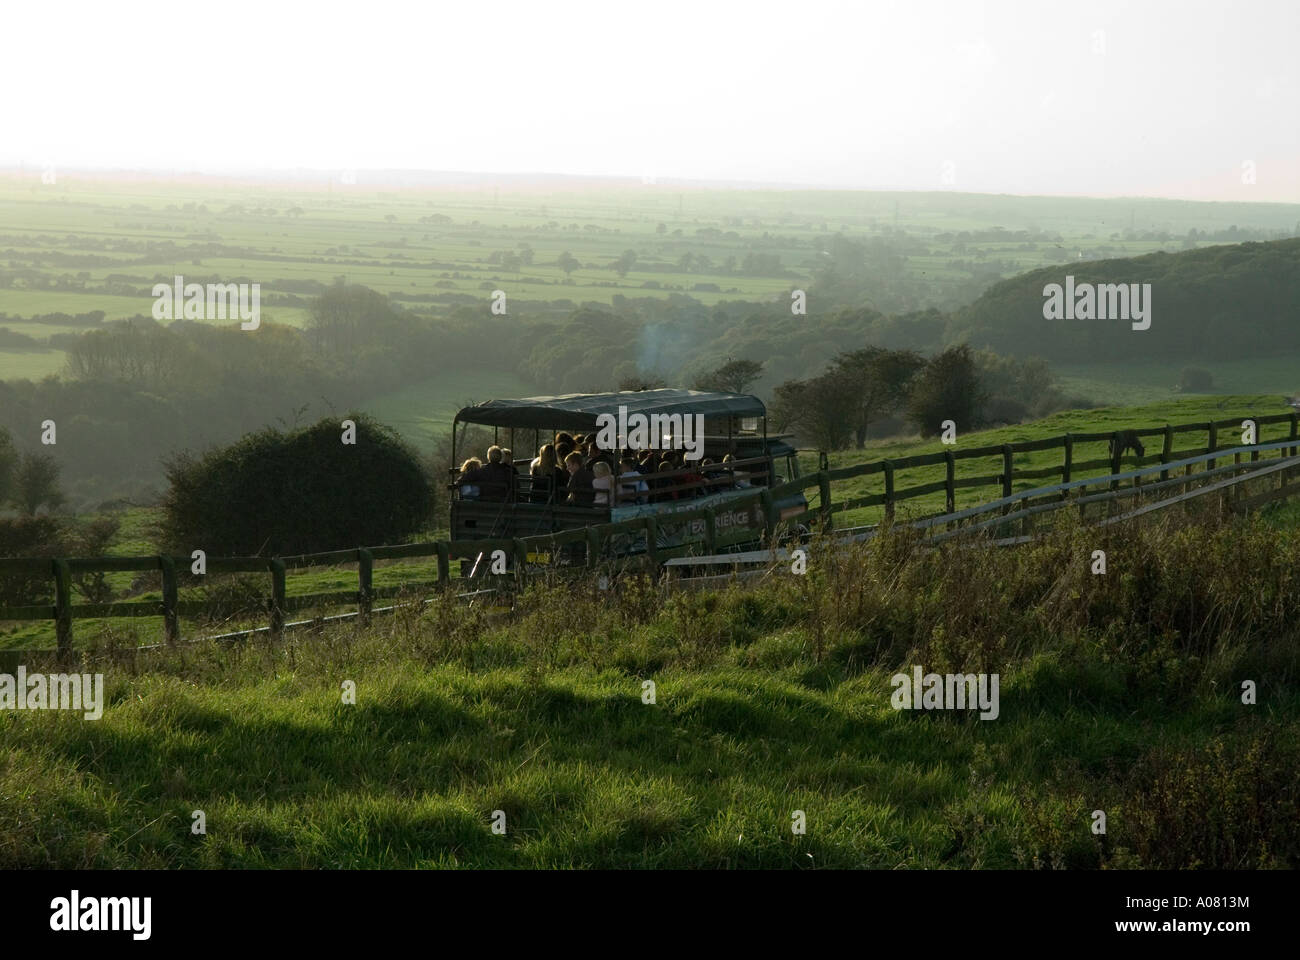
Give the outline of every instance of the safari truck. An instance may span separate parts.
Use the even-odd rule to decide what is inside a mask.
[[[453,465],[470,456],[484,457],[483,449],[464,449],[468,424],[493,428],[493,443],[513,451],[513,489],[491,500],[465,497],[453,466],[450,486],[450,528],[453,541],[525,538],[612,523],[617,524],[605,547],[614,556],[647,552],[647,531],[654,530],[655,550],[704,544],[707,539],[707,522],[698,511],[712,514],[714,549],[744,549],[760,544],[764,528],[761,500],[753,494],[799,476],[798,457],[786,436],[768,436],[764,403],[755,396],[676,389],[653,390],[491,400],[459,410],[453,422]],[[566,432],[579,439],[596,433],[598,448],[610,451],[615,468],[607,505],[570,504],[566,489],[534,491],[529,467],[543,444],[554,442],[557,432]],[[619,458],[626,451],[675,449],[688,449],[683,469],[620,477]],[[801,492],[778,496],[771,504],[775,519],[803,513],[808,506]],[[529,560],[549,560],[549,556],[534,554]]]

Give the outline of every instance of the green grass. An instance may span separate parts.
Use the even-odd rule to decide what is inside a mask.
[[[455,415],[464,406],[490,399],[537,395],[537,389],[510,371],[486,371],[478,370],[442,375],[372,399],[364,404],[365,411],[391,426],[417,447],[427,450],[447,435]],[[532,431],[526,431],[531,444]],[[523,456],[522,448],[515,455]]]
[[[1300,394],[1300,357],[1275,357],[1213,362],[1196,361],[1190,364],[1150,362],[1130,364],[1059,365],[1054,368],[1064,393],[1112,406],[1131,406],[1155,403],[1178,398],[1175,388],[1183,367],[1192,366],[1207,370],[1212,374],[1214,383],[1213,393],[1219,395],[1275,394],[1278,398]]]
[[[1066,411],[1028,423],[958,435],[955,446],[946,446],[937,439],[927,441],[904,437],[868,442],[863,450],[835,451],[828,456],[831,469],[886,459],[1044,439],[1071,433],[1091,433],[1290,413],[1280,394],[1186,396],[1133,407],[1111,407]],[[883,475],[877,474],[832,483],[832,502],[884,492]],[[896,515],[901,518],[943,512],[946,503],[943,491],[899,502]],[[896,471],[895,486],[897,491],[945,479],[943,465]],[[999,475],[1003,467],[1000,455],[956,462],[957,479]],[[1016,455],[1012,463],[1017,469],[1030,470],[1062,465],[1063,449],[1058,448]],[[956,497],[958,510],[1000,498],[1000,485],[958,489]],[[879,522],[884,507],[869,507],[837,515],[836,525],[847,526]],[[1107,458],[1107,441],[1074,444],[1074,463]],[[1265,443],[1288,438],[1289,426],[1284,423],[1260,427],[1258,442]],[[1206,434],[1175,434],[1175,450],[1206,445]],[[1013,482],[1013,492],[1047,486],[1061,481],[1050,477]],[[801,455],[801,470],[805,474],[815,473],[818,464],[814,454]],[[1160,440],[1150,441],[1143,465],[1158,461]],[[1105,468],[1073,473],[1072,480],[1110,473]],[[1225,430],[1220,434],[1219,446],[1227,446],[1235,435]],[[1131,453],[1124,462],[1131,469],[1136,460]]]
[[[960,435],[955,449],[990,446],[1075,433],[1109,431],[1289,412],[1275,395],[1215,396],[1190,396],[1136,408],[1103,408],[1062,412],[1036,422]],[[460,380],[444,378],[392,394],[371,411],[393,424],[414,443],[425,448],[449,424],[451,412],[473,397],[524,395],[528,387],[504,373],[495,378],[468,374]],[[904,437],[867,443],[865,449],[833,452],[829,458],[831,468],[947,450],[939,441]],[[116,514],[123,524],[108,553],[115,556],[149,556],[156,553],[147,532],[158,511],[141,507]],[[287,587],[289,596],[356,589],[354,566],[289,573]],[[75,621],[74,636],[85,637],[106,628],[129,633],[141,642],[155,642],[162,637],[161,618]],[[54,645],[53,623],[36,621],[0,626],[0,649],[49,648]],[[404,581],[436,579],[433,561],[391,561],[375,566],[375,586],[400,586]],[[884,492],[881,474],[833,482],[832,502]],[[149,574],[146,585],[131,589],[135,574],[109,574],[107,580],[126,599],[161,599],[159,576]],[[900,519],[943,512],[946,503],[943,492],[899,502],[896,515]],[[1001,455],[957,462],[957,478],[997,475],[1002,469]],[[897,490],[944,479],[942,465],[896,472]],[[835,515],[835,525],[840,528],[880,522],[884,514],[883,507],[867,507]],[[957,491],[958,510],[1001,497],[1001,486],[991,484]],[[1060,448],[1016,456],[1015,467],[1029,469],[1060,465],[1063,453]],[[1075,446],[1075,463],[1108,456],[1105,441]],[[1259,442],[1285,439],[1289,427],[1285,424],[1264,427]],[[217,632],[215,627],[190,621],[183,626],[185,637]],[[1015,481],[1013,490],[1030,489],[1058,482],[1049,478]],[[446,517],[439,515],[425,539],[446,538]],[[1203,435],[1178,434],[1175,449],[1205,443]],[[265,618],[245,616],[220,629],[265,625]],[[805,452],[801,457],[801,470],[806,476],[817,472],[816,456]],[[1274,523],[1285,527],[1288,514],[1278,508],[1269,513]],[[182,593],[185,599],[203,599],[206,595],[189,590]],[[1103,469],[1076,473],[1074,478],[1108,473]],[[260,593],[269,595],[269,579],[260,578]],[[444,419],[419,413],[442,409]],[[806,492],[815,505],[816,485]],[[1219,445],[1227,445],[1229,434],[1224,432]],[[343,607],[332,607],[322,612],[339,613]],[[1160,451],[1154,446],[1147,451],[1150,458]]]
[[[38,350],[8,351],[0,350],[0,380],[28,380],[37,381],[47,376],[61,373],[65,365],[65,353],[61,350]]]
[[[1300,690],[1294,685],[1295,631],[1293,601],[1223,610],[1217,641],[1203,623],[1185,635],[1160,638],[1156,622],[1251,580],[1242,563],[1266,563],[1254,581],[1266,593],[1282,583],[1298,547],[1280,545],[1263,527],[1169,529],[1106,543],[1118,576],[1100,579],[1062,561],[1086,542],[1066,536],[1040,553],[931,554],[902,563],[891,545],[763,588],[669,596],[636,579],[602,593],[589,584],[535,588],[505,620],[440,599],[425,613],[296,636],[276,646],[190,648],[120,666],[92,659],[85,666],[106,673],[109,705],[98,722],[52,712],[0,712],[0,867],[128,868],[910,868],[1296,866],[1300,853],[1286,807],[1300,797]],[[998,719],[891,709],[889,676],[913,662],[938,670],[992,670],[1002,677]],[[1247,708],[1235,694],[1238,676],[1259,677],[1261,705]],[[1148,557],[1156,564],[1137,585],[1118,574]],[[1177,573],[1190,557],[1203,558],[1205,576],[1190,581]],[[1107,837],[1092,836],[1090,812],[1108,813]],[[194,810],[206,814],[206,836],[190,832]],[[356,704],[342,703],[343,682],[355,682]],[[806,815],[806,834],[790,830],[795,810]],[[506,834],[490,829],[497,810],[505,812]],[[655,704],[641,700],[647,679],[655,681]]]

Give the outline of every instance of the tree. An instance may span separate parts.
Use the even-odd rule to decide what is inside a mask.
[[[327,354],[354,356],[364,344],[382,341],[398,324],[398,317],[385,296],[365,286],[336,283],[310,302],[308,331],[317,350]]]
[[[564,251],[555,262],[564,272],[568,276],[582,264],[568,251]]]
[[[627,274],[635,264],[637,260],[637,255],[634,250],[628,249],[623,252],[614,262],[612,267],[618,274],[620,278],[625,278]]]
[[[741,394],[746,392],[751,384],[761,375],[763,363],[744,359],[729,359],[715,370],[700,375],[695,379],[693,387],[698,390],[718,392],[727,392]]]
[[[19,458],[11,437],[7,430],[0,428],[0,506],[9,501],[13,488],[14,477],[17,469]]]
[[[23,453],[19,459],[11,486],[10,500],[16,509],[28,516],[34,516],[43,505],[50,513],[58,509],[66,500],[58,486],[60,467],[51,455],[44,453]]]
[[[792,430],[824,451],[835,450],[845,448],[852,435],[851,422],[855,402],[851,392],[851,385],[843,371],[833,369],[807,381],[789,380],[777,387],[769,414],[778,431]]]
[[[863,448],[870,423],[900,408],[906,400],[908,385],[912,378],[925,364],[924,358],[912,351],[892,351],[877,347],[868,348],[838,354],[832,362],[832,368],[840,373],[854,401],[850,415],[850,425],[857,448]]]
[[[981,411],[986,401],[972,351],[966,343],[942,351],[932,357],[914,379],[907,405],[907,418],[924,438],[940,433],[942,421],[952,420],[960,431],[971,430],[979,425]]]

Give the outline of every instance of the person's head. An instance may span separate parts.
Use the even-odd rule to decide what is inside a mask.
[[[496,464],[502,462],[503,452],[502,448],[496,445],[492,445],[487,451],[487,455],[489,463]]]
[[[732,463],[735,461],[735,457],[730,452],[723,457],[723,463],[726,464]]]
[[[554,472],[557,466],[557,453],[556,448],[553,444],[547,443],[540,448],[538,457],[534,464],[541,470],[544,471]]]
[[[568,441],[560,441],[555,445],[556,455],[560,462],[565,462],[570,454],[575,451],[575,444],[570,440]]]
[[[571,449],[576,446],[574,437],[567,432],[558,432],[555,437],[555,444],[557,448],[565,444],[569,445]]]
[[[624,456],[620,462],[620,470],[625,473],[630,472],[635,472],[636,466],[636,461],[630,456]]]
[[[611,475],[611,469],[608,463],[603,460],[598,460],[593,463],[592,468],[594,476],[598,478],[607,477]]]
[[[460,468],[462,474],[474,469],[478,469],[482,466],[482,462],[478,458],[470,458],[464,461]]]
[[[673,463],[668,460],[660,461],[658,468],[658,472],[669,472],[675,469]]]
[[[513,465],[513,454],[511,449],[507,448],[502,448],[501,452],[502,460],[506,465]]]
[[[585,443],[589,449],[593,449],[596,447],[597,439],[597,434],[593,433],[590,433],[583,438]]]
[[[582,466],[583,459],[580,453],[573,451],[566,456],[564,462],[566,470],[571,474],[575,474]]]
[[[701,461],[701,466],[707,466],[714,465],[715,461],[711,458],[707,457]]]
[[[654,451],[648,448],[640,452],[640,462],[652,461],[654,457]]]

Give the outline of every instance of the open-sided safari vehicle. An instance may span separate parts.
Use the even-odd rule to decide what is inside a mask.
[[[610,535],[601,539],[602,553],[615,557],[647,553],[649,535],[654,537],[654,552],[709,545],[715,550],[747,549],[761,544],[765,527],[759,492],[800,475],[796,451],[782,436],[767,436],[765,405],[755,396],[674,389],[492,400],[459,410],[453,423],[453,464],[468,454],[483,456],[483,450],[464,450],[465,428],[469,423],[493,428],[494,443],[513,451],[513,488],[490,499],[464,497],[453,468],[450,503],[451,536],[455,540],[514,540],[607,524]],[[552,442],[560,430],[579,437],[597,433],[599,447],[612,450],[616,465],[622,450],[690,448],[684,469],[645,474],[641,486],[616,468],[608,505],[587,506],[569,503],[566,489],[535,489],[529,468],[542,444]],[[803,514],[808,505],[801,492],[779,497],[769,505],[773,516]],[[564,557],[531,550],[529,562],[563,561]]]

